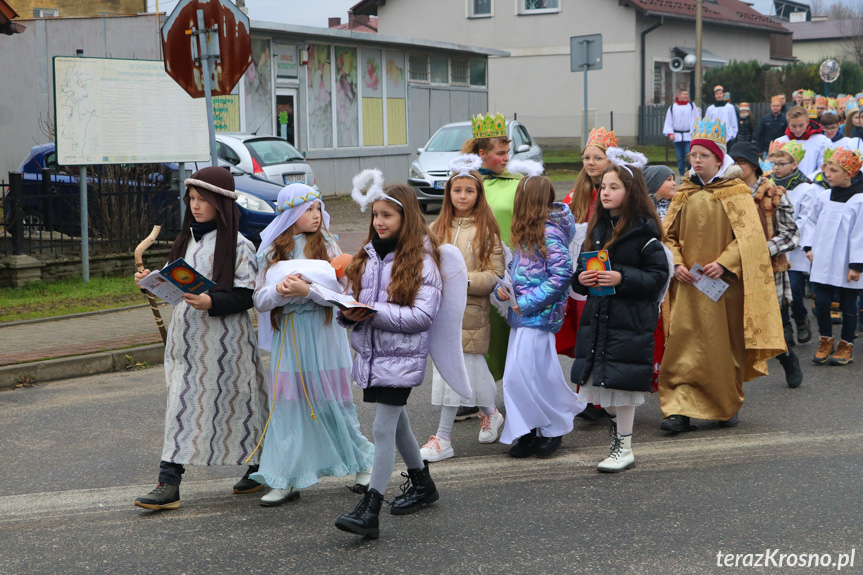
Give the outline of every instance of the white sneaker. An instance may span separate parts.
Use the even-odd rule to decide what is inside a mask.
[[[454,457],[454,451],[450,440],[446,440],[433,435],[429,439],[428,443],[421,448],[421,453],[422,459],[431,462],[435,462]]]
[[[489,444],[497,441],[500,428],[504,422],[504,417],[495,407],[495,412],[491,415],[487,416],[480,414],[480,430],[478,438],[479,443]]]
[[[272,506],[278,506],[293,500],[299,499],[301,493],[297,490],[295,490],[291,487],[284,489],[275,488],[261,498],[260,505],[265,507]]]

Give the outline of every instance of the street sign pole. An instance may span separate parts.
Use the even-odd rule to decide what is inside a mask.
[[[583,52],[583,57],[585,62],[584,69],[584,92],[583,135],[583,143],[586,144],[589,134],[587,118],[588,118],[588,72],[590,65],[588,62],[588,55],[590,40],[582,40]]]
[[[217,46],[213,46],[213,38],[218,38],[217,32],[218,27],[211,29],[206,28],[203,9],[197,9],[198,30],[194,32],[198,37],[199,57],[203,74],[204,88],[211,157],[211,166],[218,166],[218,160],[215,136],[214,115],[212,99],[212,92],[211,79],[213,68],[213,59],[218,58],[219,51]]]
[[[583,142],[583,146],[587,141],[589,136],[588,113],[588,70],[602,70],[602,34],[594,34],[582,36],[570,37],[571,72],[583,71],[584,76]]]
[[[87,173],[86,165],[80,165],[79,170],[80,218],[81,236],[82,268],[82,282],[85,284],[89,283],[89,239],[88,206]],[[83,50],[76,50],[76,57],[83,57]]]

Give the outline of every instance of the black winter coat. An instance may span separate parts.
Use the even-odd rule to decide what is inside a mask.
[[[650,393],[653,375],[654,353],[654,334],[659,320],[659,304],[657,300],[668,279],[670,271],[666,252],[662,246],[660,232],[654,220],[641,218],[609,248],[609,257],[613,270],[622,273],[622,283],[617,286],[615,296],[588,296],[576,338],[575,361],[572,367],[571,380],[578,385],[585,385],[592,372],[593,384],[611,389]],[[599,221],[594,230],[593,250],[600,250],[611,237],[613,230],[610,217]],[[573,290],[583,295],[588,295],[588,289],[578,282],[577,277],[585,269],[580,262],[572,282]]]
[[[763,153],[767,152],[772,141],[783,136],[788,126],[785,111],[783,111],[778,116],[774,116],[772,112],[762,116],[758,126],[755,142],[759,147],[759,151]]]

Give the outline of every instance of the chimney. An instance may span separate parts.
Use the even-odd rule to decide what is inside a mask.
[[[328,20],[328,26],[329,28],[333,28],[337,27],[341,25],[341,18],[339,17],[329,17]]]

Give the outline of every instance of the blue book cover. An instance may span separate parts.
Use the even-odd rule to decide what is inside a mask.
[[[612,269],[607,249],[598,251],[586,252],[581,253],[579,257],[581,263],[586,271],[609,271]],[[600,296],[613,295],[617,292],[614,287],[589,286],[589,295],[594,296]]]
[[[166,266],[158,272],[171,283],[184,292],[194,294],[201,294],[206,292],[217,285],[215,283],[196,270],[182,258],[180,258]]]

